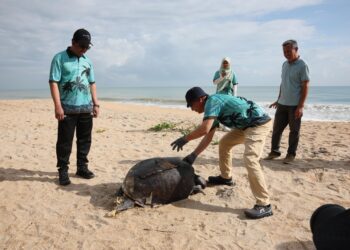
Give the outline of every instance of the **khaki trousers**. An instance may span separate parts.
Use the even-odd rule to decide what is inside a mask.
[[[244,164],[248,172],[248,178],[252,192],[256,200],[256,204],[264,206],[270,204],[269,197],[262,168],[259,161],[262,153],[266,138],[271,128],[272,122],[270,121],[267,123],[257,127],[248,128],[244,130],[240,129],[234,129],[226,134],[219,142],[219,164],[222,177],[227,179],[232,177],[231,170],[232,172],[232,154],[231,149],[236,145],[241,144],[245,144],[244,159]]]

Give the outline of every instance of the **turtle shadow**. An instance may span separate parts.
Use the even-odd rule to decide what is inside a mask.
[[[85,183],[78,183],[80,184],[72,183],[66,187],[59,186],[59,188],[65,191],[72,192],[77,195],[84,196],[91,196],[89,201],[94,207],[99,208],[110,211],[115,207],[116,192],[120,188],[122,184],[117,182],[111,183],[104,183],[93,185],[89,185]]]
[[[175,202],[171,203],[173,206],[181,208],[190,209],[201,210],[201,211],[217,213],[230,213],[239,215],[239,218],[245,218],[243,215],[243,209],[237,209],[228,207],[224,207],[210,204],[202,203],[202,202],[190,199],[184,199],[186,200],[182,200]]]

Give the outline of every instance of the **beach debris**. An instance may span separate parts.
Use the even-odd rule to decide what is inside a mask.
[[[320,147],[318,152],[321,153],[329,153],[329,152],[326,148]]]
[[[102,133],[106,131],[107,129],[100,128],[96,130],[96,133]]]
[[[320,173],[315,173],[315,177],[317,182],[322,182],[323,181],[324,173],[322,172],[318,172]]]
[[[189,195],[199,193],[206,187],[206,183],[205,179],[194,173],[194,168],[189,164],[176,157],[169,157],[165,158],[153,158],[144,160],[138,163],[130,169],[126,176],[122,185],[117,191],[115,201],[116,205],[115,209],[106,216],[114,216],[119,212],[136,206],[141,207],[148,205],[152,207],[161,204],[166,204],[188,198]]]
[[[216,194],[218,197],[226,200],[231,199],[232,196],[234,196],[234,192],[233,188],[223,188],[225,189],[221,189],[217,190]]]

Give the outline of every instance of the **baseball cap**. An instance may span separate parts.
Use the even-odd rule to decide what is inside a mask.
[[[94,45],[91,42],[91,36],[89,32],[87,30],[83,29],[77,29],[73,35],[73,36],[72,40],[78,43],[82,46],[87,48],[91,45],[89,44]]]
[[[199,87],[192,87],[192,88],[188,90],[185,96],[187,104],[187,107],[190,107],[194,101],[198,100],[200,97],[204,96],[208,96],[208,95],[204,90]]]

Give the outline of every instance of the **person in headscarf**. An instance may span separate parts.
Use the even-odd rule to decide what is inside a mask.
[[[232,71],[230,58],[226,57],[225,56],[222,60],[221,65],[219,70],[215,72],[215,74],[213,80],[214,85],[218,85],[217,86],[216,94],[226,94],[230,95],[237,96],[237,86],[238,84],[235,73]]]

